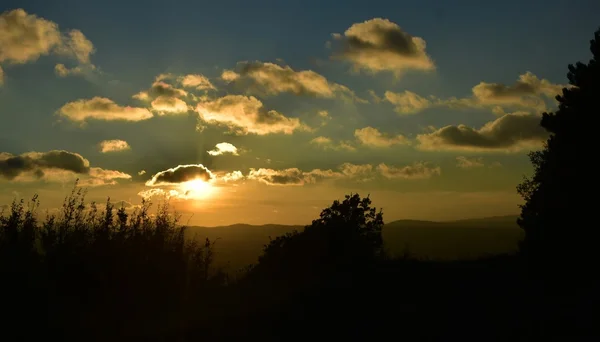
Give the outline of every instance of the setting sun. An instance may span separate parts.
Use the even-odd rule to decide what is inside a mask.
[[[201,179],[195,179],[180,184],[181,190],[187,198],[198,199],[206,199],[211,197],[217,192],[217,188],[213,186],[210,182],[205,181]]]

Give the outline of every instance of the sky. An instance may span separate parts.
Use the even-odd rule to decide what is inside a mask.
[[[155,204],[167,200],[186,224],[212,226],[239,223],[307,224],[334,200],[352,192],[371,197],[374,206],[383,209],[385,221],[405,219],[446,220],[516,214],[521,200],[515,191],[518,183],[533,171],[526,153],[541,148],[548,134],[538,125],[542,113],[556,110],[555,96],[567,85],[567,64],[590,60],[589,42],[599,24],[600,3],[595,1],[391,1],[175,1],[80,1],[4,0],[0,10],[0,206],[38,193],[43,211],[56,212],[78,178],[90,201],[111,201],[134,211],[144,198]]]

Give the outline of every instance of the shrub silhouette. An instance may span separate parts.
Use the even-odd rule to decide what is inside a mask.
[[[551,134],[543,149],[528,154],[535,170],[533,176],[524,180],[516,189],[526,202],[521,208],[521,214],[518,223],[525,231],[526,235],[521,247],[521,252],[535,262],[538,267],[545,265],[554,270],[570,268],[598,259],[597,241],[599,236],[598,229],[591,227],[591,222],[595,222],[593,201],[584,199],[590,196],[595,196],[594,192],[596,181],[595,168],[584,162],[593,153],[592,149],[596,144],[594,131],[595,127],[587,123],[600,112],[600,59],[600,29],[589,43],[593,58],[586,64],[579,62],[575,65],[569,65],[568,80],[573,87],[562,89],[562,95],[556,96],[560,106],[556,112],[543,114],[541,125]]]
[[[175,336],[188,319],[187,314],[198,306],[208,305],[207,294],[224,283],[225,278],[219,271],[212,269],[212,241],[184,240],[185,228],[178,225],[177,216],[169,214],[168,202],[159,205],[155,214],[149,214],[150,203],[145,202],[130,215],[123,206],[116,211],[109,199],[101,211],[95,203],[85,204],[85,191],[76,185],[72,192],[65,200],[59,214],[49,215],[43,223],[38,224],[36,210],[39,204],[36,196],[27,207],[23,201],[13,202],[8,215],[2,214],[0,218],[0,264],[2,275],[2,292],[9,302],[2,309],[13,319],[4,323],[22,340],[26,340],[27,334],[36,334],[68,340],[105,340],[117,337],[140,338],[147,336]],[[38,329],[27,329],[34,320]]]

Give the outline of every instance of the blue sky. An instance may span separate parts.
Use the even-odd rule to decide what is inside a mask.
[[[510,1],[487,3],[479,1],[253,1],[200,2],[196,1],[3,1],[0,10],[5,19],[16,8],[32,18],[54,23],[63,38],[51,48],[34,56],[19,39],[9,41],[7,31],[15,35],[14,21],[0,27],[0,67],[3,75],[0,93],[0,151],[3,159],[20,158],[31,164],[16,177],[0,173],[0,186],[6,189],[2,202],[41,191],[47,194],[50,209],[65,193],[65,185],[75,177],[90,179],[90,196],[99,199],[109,194],[134,206],[148,189],[180,191],[173,197],[179,210],[188,213],[204,212],[203,224],[280,222],[285,223],[307,223],[320,207],[350,191],[370,192],[376,204],[384,207],[389,218],[447,219],[516,213],[519,200],[514,190],[522,175],[530,172],[526,152],[540,146],[546,136],[534,124],[542,111],[555,109],[553,97],[566,83],[567,64],[589,59],[588,43],[599,24],[600,4],[594,1]],[[152,118],[141,120],[87,119],[78,121],[65,114],[67,104],[96,97],[141,110]],[[392,33],[405,34],[409,42],[425,41],[426,45],[410,56],[383,46],[367,51],[347,34],[352,26],[378,39],[376,25]],[[150,89],[155,82],[163,82],[173,89],[185,90],[187,111],[167,114],[154,105],[131,96]],[[185,170],[200,177],[206,168],[213,175],[211,189],[196,188],[197,196],[184,196],[180,180],[147,185],[150,178],[181,165],[196,165]],[[280,117],[232,125],[233,107],[224,106],[220,99],[240,101],[249,106],[251,97]],[[63,150],[83,158],[96,171],[80,171],[40,162],[47,152]],[[334,91],[325,95],[315,82],[298,91],[300,72],[310,71]],[[211,82],[215,89],[186,88],[181,81],[185,75],[201,75]],[[128,144],[122,151],[101,152],[100,142],[122,140]],[[235,146],[239,152],[213,156],[206,152],[223,142]],[[272,69],[291,83],[284,84],[282,79],[257,80],[259,74]],[[38,169],[52,169],[42,177],[26,177]],[[224,179],[234,171],[240,171],[243,177],[230,182]],[[238,210],[223,221],[224,214],[244,204],[248,210]],[[293,129],[284,133],[263,120]],[[86,38],[77,40],[68,34],[77,29]],[[235,72],[237,79],[226,81],[224,70]],[[59,75],[56,64],[63,64],[68,75]],[[244,65],[260,71],[244,75]],[[56,170],[68,172],[58,178]]]

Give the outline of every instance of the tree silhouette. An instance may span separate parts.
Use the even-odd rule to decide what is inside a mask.
[[[371,201],[369,197],[362,198],[357,194],[346,195],[343,201],[334,201],[332,205],[321,212],[320,217],[304,228],[302,232],[294,232],[278,237],[265,246],[263,255],[259,259],[259,263],[256,268],[257,272],[265,271],[272,277],[279,277],[286,281],[286,286],[292,284],[296,285],[300,282],[320,281],[327,276],[333,276],[342,272],[354,269],[360,265],[375,260],[383,255],[382,229],[384,224],[382,212],[371,206]]]
[[[521,208],[521,214],[518,223],[526,232],[526,236],[521,245],[521,251],[539,266],[545,265],[555,270],[561,265],[571,269],[594,259],[597,254],[598,230],[591,227],[596,219],[590,197],[596,197],[597,181],[596,169],[584,161],[594,155],[592,148],[595,146],[594,126],[590,124],[592,118],[600,113],[600,30],[597,30],[594,39],[589,42],[593,58],[586,64],[579,62],[575,65],[568,65],[569,71],[567,76],[572,87],[564,88],[561,95],[556,96],[560,106],[556,112],[543,114],[541,125],[551,134],[543,149],[528,154],[535,170],[533,176],[524,180],[516,189],[526,202]]]

